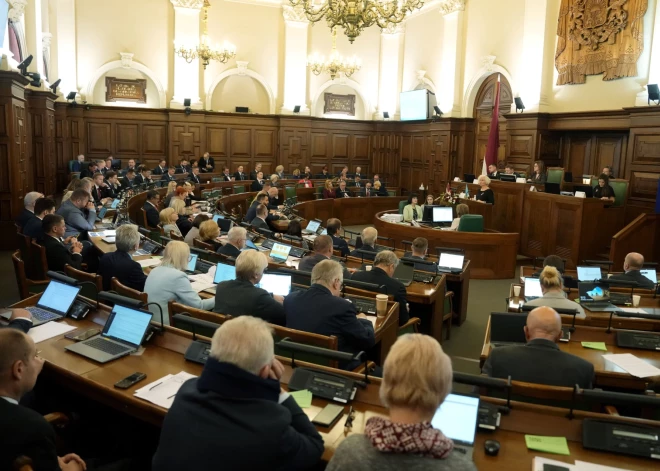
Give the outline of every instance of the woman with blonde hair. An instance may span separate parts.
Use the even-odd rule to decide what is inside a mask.
[[[277,183],[279,179],[279,176],[276,174],[272,174],[270,177],[271,186],[273,187],[277,187]]]
[[[162,310],[165,325],[169,325],[168,302],[173,301],[198,309],[211,310],[216,302],[213,298],[202,300],[192,286],[185,272],[190,258],[190,247],[183,241],[172,241],[166,245],[163,255],[162,263],[151,271],[147,277],[144,292],[148,294],[149,302],[158,304]],[[160,320],[160,311],[157,306],[150,306],[150,310],[154,315],[156,320]]]
[[[452,452],[454,443],[441,432],[442,423],[435,423],[434,415],[451,390],[453,375],[451,361],[435,338],[420,334],[409,334],[398,338],[392,347],[383,366],[383,377],[379,393],[382,405],[388,409],[389,419],[378,416],[367,419],[364,434],[353,434],[344,439],[335,452],[326,469],[328,471],[349,470],[353,471],[426,470],[458,470],[471,471],[476,470],[474,463],[462,453]]]
[[[223,246],[216,240],[220,235],[220,229],[218,225],[214,220],[208,220],[201,223],[199,227],[199,239],[203,242],[210,244],[214,246],[213,250],[214,252]]]
[[[183,200],[177,198],[173,198],[169,206],[174,209],[177,213],[178,217],[176,224],[184,238],[192,228],[192,224],[191,217],[187,214],[189,213],[188,208],[187,209]]]
[[[91,199],[91,191],[94,185],[93,178],[85,177],[81,179],[75,179],[70,182],[62,199],[62,203],[69,200],[74,191],[78,189],[83,189],[89,193]]]
[[[476,201],[484,203],[494,204],[495,203],[493,191],[489,187],[491,180],[488,176],[484,175],[480,175],[478,178],[478,184],[480,188],[475,196]]]
[[[469,214],[469,207],[467,204],[461,203],[463,204],[458,204],[456,207],[456,218],[453,219],[451,226],[449,230],[455,231],[457,230],[460,223],[460,220],[463,215]]]
[[[160,223],[163,228],[166,237],[170,237],[170,233],[173,232],[179,236],[182,236],[181,232],[175,222],[178,220],[178,215],[174,208],[168,207],[160,211],[159,215]]]
[[[169,207],[171,200],[174,196],[177,188],[177,183],[174,181],[170,181],[168,184],[167,188],[166,195],[163,202],[164,206],[165,207]]]
[[[373,187],[375,191],[373,194],[375,196],[379,196],[381,187],[382,185],[380,181],[375,181],[373,185]]]
[[[563,280],[561,274],[555,266],[546,265],[540,274],[539,279],[543,296],[524,303],[530,306],[547,306],[552,308],[569,309],[573,309],[577,310],[577,317],[582,318],[586,317],[584,310],[580,305],[573,301],[566,298],[566,294],[563,290]]]
[[[326,199],[335,198],[336,196],[335,190],[333,188],[332,180],[328,179],[325,181],[323,193],[323,199]]]

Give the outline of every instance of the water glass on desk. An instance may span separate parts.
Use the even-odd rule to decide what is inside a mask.
[[[519,285],[514,285],[513,289],[513,293],[515,297],[516,297],[520,296],[521,286]]]

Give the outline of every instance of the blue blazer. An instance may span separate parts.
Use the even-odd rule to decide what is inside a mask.
[[[144,273],[141,266],[126,252],[120,251],[107,253],[102,256],[99,263],[99,273],[103,279],[103,286],[104,290],[111,290],[111,277],[116,277],[120,283],[138,291],[144,291],[144,287],[147,277]]]

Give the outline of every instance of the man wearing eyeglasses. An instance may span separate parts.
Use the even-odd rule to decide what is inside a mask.
[[[236,259],[240,254],[242,249],[245,247],[247,239],[247,232],[245,228],[238,226],[234,226],[229,231],[227,235],[228,243],[218,249],[217,253],[231,257]]]

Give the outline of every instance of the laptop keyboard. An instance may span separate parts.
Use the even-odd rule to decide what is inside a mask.
[[[355,298],[347,296],[346,295],[346,299],[350,301],[355,307],[358,312],[370,314],[376,314],[376,301],[367,299],[359,298]]]
[[[416,271],[413,275],[413,281],[417,282],[428,283],[432,283],[434,279],[434,275],[428,275],[423,273],[417,272]]]
[[[61,316],[59,315],[43,309],[35,307],[31,307],[26,309],[31,313],[32,317],[39,321],[48,321],[61,318]]]
[[[113,355],[125,352],[131,350],[131,348],[108,341],[101,337],[86,342],[85,345],[86,345],[109,354]]]

